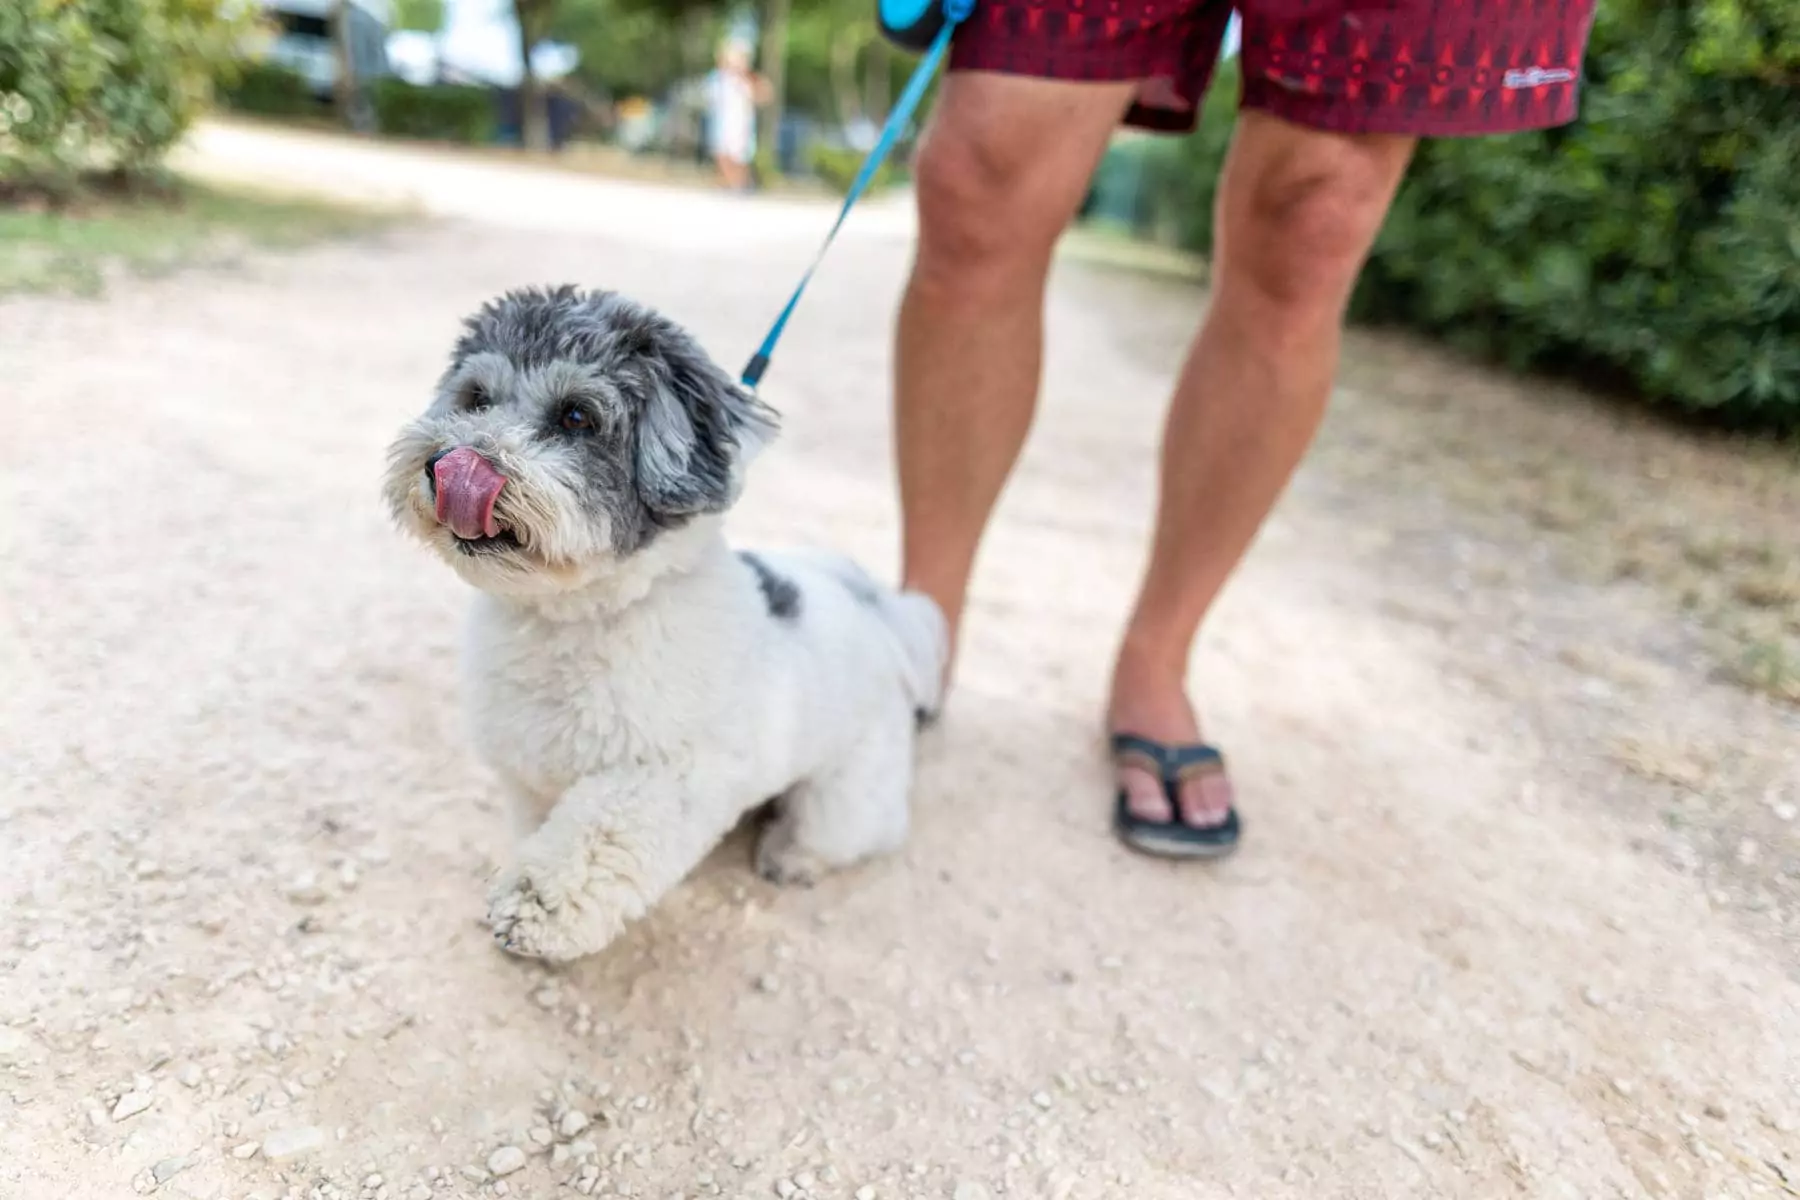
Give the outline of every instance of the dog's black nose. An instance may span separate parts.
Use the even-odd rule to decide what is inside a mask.
[[[436,492],[435,465],[451,452],[447,450],[438,452],[427,459],[424,465],[424,472],[427,482],[428,489],[435,499]]]

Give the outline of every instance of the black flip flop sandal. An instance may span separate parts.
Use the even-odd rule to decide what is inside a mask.
[[[1135,765],[1155,775],[1160,780],[1171,809],[1171,820],[1164,822],[1143,819],[1129,809],[1126,790],[1121,786],[1117,794],[1114,820],[1115,834],[1129,846],[1147,854],[1168,858],[1205,859],[1225,857],[1237,848],[1242,826],[1234,806],[1220,825],[1200,829],[1186,823],[1180,815],[1179,794],[1182,783],[1200,776],[1225,772],[1223,754],[1208,744],[1169,746],[1135,735],[1122,733],[1111,736],[1111,751],[1115,765]]]

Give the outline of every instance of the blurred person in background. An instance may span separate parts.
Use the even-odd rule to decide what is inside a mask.
[[[748,191],[752,185],[751,167],[756,151],[756,126],[758,109],[770,98],[770,86],[751,67],[751,48],[741,40],[733,39],[723,44],[719,52],[716,69],[708,75],[706,92],[707,144],[723,185],[732,191]]]

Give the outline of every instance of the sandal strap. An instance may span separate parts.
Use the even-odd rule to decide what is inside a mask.
[[[1189,778],[1197,774],[1224,770],[1224,757],[1216,747],[1205,743],[1170,745],[1134,734],[1116,733],[1111,736],[1111,752],[1115,761],[1136,759],[1166,781]]]

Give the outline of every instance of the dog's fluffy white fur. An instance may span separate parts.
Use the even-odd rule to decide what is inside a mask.
[[[849,559],[819,551],[734,552],[720,528],[750,454],[774,432],[774,415],[735,385],[676,324],[615,294],[562,289],[508,293],[469,319],[431,405],[393,444],[384,490],[393,515],[479,590],[466,641],[464,683],[473,746],[512,794],[521,835],[514,864],[491,887],[488,914],[498,942],[516,954],[562,961],[598,951],[691,871],[747,812],[776,801],[755,851],[759,871],[776,881],[799,882],[899,847],[906,836],[916,721],[936,707],[947,638],[942,614],[928,598],[878,586]]]

